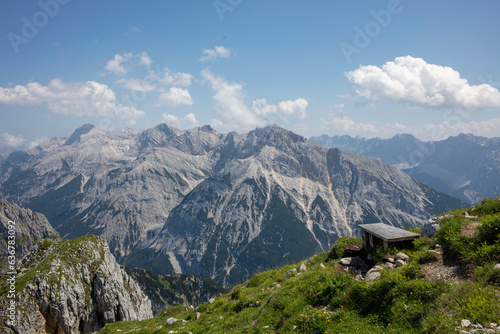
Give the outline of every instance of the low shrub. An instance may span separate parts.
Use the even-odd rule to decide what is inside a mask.
[[[431,237],[427,236],[423,236],[412,241],[413,247],[413,249],[416,251],[425,249],[429,248],[429,246],[433,244],[433,240]]]
[[[343,257],[345,252],[347,248],[346,245],[350,243],[361,243],[362,239],[351,237],[342,237],[344,238],[339,238],[334,244],[328,254],[327,261],[332,260],[339,259]]]
[[[479,242],[484,242],[490,245],[496,243],[500,243],[500,216],[489,216],[484,218],[482,225],[478,227],[478,235],[477,237]]]
[[[424,264],[431,262],[437,261],[438,259],[437,254],[433,252],[429,251],[425,251],[427,252],[421,252],[416,255],[415,258],[416,263],[421,264],[421,265]]]
[[[473,214],[480,215],[491,215],[500,213],[500,196],[499,198],[491,199],[485,199],[473,210]]]
[[[477,268],[474,274],[475,279],[485,284],[489,284],[493,285],[498,286],[500,287],[500,269],[494,269],[494,264],[490,264],[485,266],[479,267]]]
[[[401,269],[401,274],[406,278],[410,280],[413,280],[426,277],[425,276],[421,271],[421,265],[409,264]]]

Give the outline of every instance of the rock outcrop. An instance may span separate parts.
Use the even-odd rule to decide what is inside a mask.
[[[39,213],[33,212],[29,209],[25,209],[10,203],[5,200],[0,200],[0,235],[3,239],[0,239],[0,275],[8,270],[8,256],[12,254],[13,246],[15,250],[13,257],[14,262],[13,267],[16,267],[19,262],[36,246],[37,242],[49,237],[58,237],[59,235],[53,228],[45,217],[45,216]],[[11,248],[9,250],[9,240]]]
[[[452,217],[453,216],[448,214],[438,217],[433,217],[428,220],[427,223],[424,224],[422,228],[421,233],[422,236],[426,236],[433,237],[440,228],[440,223],[444,220],[450,217]]]
[[[128,275],[122,267],[117,264],[106,243],[103,239],[92,235],[69,241],[64,240],[54,241],[46,239],[40,246],[26,257],[18,270],[16,281],[20,292],[16,293],[16,324],[10,324],[5,317],[9,300],[2,297],[0,304],[2,312],[2,323],[7,325],[6,333],[63,333],[70,334],[94,332],[102,328],[107,323],[119,321],[148,319],[152,317],[151,302],[141,290],[137,282]]]

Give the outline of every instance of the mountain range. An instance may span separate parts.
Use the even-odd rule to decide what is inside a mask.
[[[159,274],[192,274],[210,277],[226,288],[242,282],[253,274],[266,268],[299,261],[331,246],[339,237],[358,234],[356,226],[361,223],[382,222],[405,228],[420,226],[431,216],[466,204],[457,199],[434,190],[397,169],[380,161],[337,148],[331,149],[277,126],[260,128],[245,134],[234,133],[222,134],[207,126],[182,131],[172,126],[162,124],[143,131],[127,129],[108,132],[92,125],[84,125],[67,138],[54,138],[30,150],[11,153],[0,165],[0,197],[44,214],[63,238],[74,238],[93,233],[105,239],[118,261],[129,266],[152,270]]]
[[[473,204],[480,202],[483,198],[491,198],[500,196],[500,137],[490,138],[481,137],[470,134],[463,134],[440,141],[422,141],[409,134],[400,134],[388,139],[375,138],[371,139],[359,137],[354,138],[346,135],[332,137],[324,135],[310,139],[330,148],[339,148],[372,157],[397,167],[409,175],[435,189]]]

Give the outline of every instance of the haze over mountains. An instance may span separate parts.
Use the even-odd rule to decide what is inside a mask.
[[[14,152],[0,164],[0,197],[44,214],[63,238],[73,238],[88,234],[97,234],[109,243],[111,251],[121,263],[153,270],[161,274],[178,273],[208,276],[227,287],[240,283],[257,271],[265,268],[301,260],[329,247],[338,237],[355,234],[359,223],[382,222],[401,227],[419,226],[433,214],[438,214],[466,203],[438,192],[408,176],[396,168],[374,159],[339,149],[330,149],[277,126],[256,129],[246,134],[222,134],[207,126],[182,131],[164,123],[144,131],[126,129],[109,133],[92,125],[81,126],[69,139],[55,138],[28,151]]]
[[[409,175],[435,189],[473,204],[479,202],[485,198],[491,198],[500,196],[500,137],[490,138],[480,137],[469,134],[463,134],[440,141],[421,141],[409,134],[401,134],[388,139],[373,138],[369,139],[358,137],[354,138],[346,135],[330,137],[326,135],[310,138],[315,141],[331,148],[335,147],[362,154],[382,161],[397,167]]]

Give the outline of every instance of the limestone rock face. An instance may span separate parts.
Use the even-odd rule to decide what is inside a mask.
[[[151,303],[141,290],[137,282],[130,277],[121,266],[117,264],[105,241],[97,236],[88,236],[74,240],[46,241],[27,257],[26,261],[19,269],[17,280],[26,282],[16,297],[17,325],[9,327],[12,332],[21,333],[84,333],[97,331],[107,323],[125,320],[140,320],[152,318]],[[2,299],[0,306],[4,315],[6,306],[6,300]]]
[[[49,237],[58,237],[59,235],[54,229],[43,215],[39,213],[33,212],[29,209],[25,209],[10,203],[5,200],[0,200],[0,234],[4,239],[0,239],[0,275],[8,270],[8,258],[9,252],[8,243],[9,241],[8,236],[13,235],[15,239],[15,262],[14,267],[36,246],[37,242]]]
[[[207,126],[181,131],[163,123],[149,130],[119,130],[109,133],[97,127],[85,126],[79,129],[67,140],[54,139],[28,151],[13,153],[0,164],[0,196],[45,214],[63,238],[74,238],[89,234],[99,235],[107,241],[112,253],[121,264],[153,270],[159,274],[186,274],[207,276],[227,288],[243,282],[255,273],[267,268],[305,260],[317,252],[328,250],[339,237],[358,235],[357,224],[383,222],[402,228],[419,227],[431,216],[461,205],[461,201],[437,192],[391,166],[370,158],[338,149],[330,149],[277,126],[259,128],[244,134],[232,133],[222,134]]]

